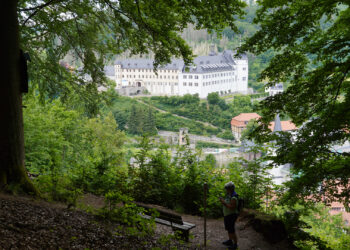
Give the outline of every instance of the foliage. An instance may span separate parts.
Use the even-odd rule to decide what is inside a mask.
[[[216,135],[219,131],[219,129],[214,128],[210,126],[206,126],[201,123],[195,122],[193,120],[189,120],[173,116],[171,113],[163,113],[160,112],[156,113],[156,125],[159,130],[162,130],[178,132],[180,128],[181,128],[185,127],[189,129],[189,133],[193,134],[202,135]]]
[[[146,133],[150,135],[156,135],[157,133],[156,123],[154,113],[151,107],[149,105],[148,110],[145,116],[143,124],[143,129],[144,133]]]
[[[267,141],[276,140],[279,148],[273,161],[277,164],[293,163],[292,173],[296,176],[293,180],[287,184],[289,190],[286,194],[285,200],[293,204],[302,197],[313,197],[320,200],[322,195],[319,191],[320,186],[329,200],[337,200],[348,205],[350,191],[349,180],[350,176],[349,159],[348,153],[337,151],[333,145],[340,145],[349,140],[348,126],[349,122],[349,89],[350,64],[349,49],[346,45],[349,41],[350,28],[348,24],[350,13],[349,4],[342,1],[325,2],[313,1],[262,1],[255,20],[262,28],[241,47],[240,52],[247,51],[258,54],[273,49],[277,52],[260,76],[261,80],[267,79],[271,85],[281,82],[289,82],[289,86],[283,94],[270,97],[261,102],[259,108],[263,117],[261,126],[256,129],[256,139],[260,141]],[[274,119],[277,112],[288,115],[295,124],[301,127],[294,137],[283,132],[278,136],[271,136],[266,125]]]
[[[123,229],[130,235],[142,236],[151,235],[154,233],[155,225],[154,218],[157,214],[154,214],[153,219],[149,220],[141,217],[141,214],[144,213],[144,209],[136,206],[133,202],[133,199],[130,197],[117,191],[110,191],[105,194],[105,207],[98,211],[98,217],[112,221],[119,222],[127,227]]]
[[[197,149],[206,148],[227,148],[234,147],[234,145],[225,144],[221,144],[210,142],[200,141],[196,141],[196,147]]]
[[[341,213],[336,215],[331,215],[328,207],[321,203],[309,203],[305,205],[296,204],[292,207],[280,206],[275,206],[272,211],[276,215],[283,220],[289,235],[299,249],[348,249],[350,237],[349,232],[349,227],[345,226]]]
[[[229,109],[232,114],[233,117],[238,115],[241,113],[250,113],[254,111],[254,108],[252,104],[251,99],[249,96],[243,95],[236,95],[238,96],[234,96],[233,102],[229,105]]]
[[[226,102],[215,93],[212,93],[208,95],[210,101],[206,102],[204,101],[200,102],[200,99],[195,95],[186,95],[182,97],[173,96],[171,97],[152,97],[149,99],[144,98],[144,100],[148,100],[151,104],[159,108],[178,115],[186,117],[191,119],[209,123],[219,127],[220,128],[230,130],[230,122],[233,116],[237,115],[242,112],[252,112],[254,108],[250,101],[250,97],[240,96],[235,97],[235,99],[232,103],[226,104]]]
[[[350,244],[350,236],[348,233],[349,228],[346,228],[341,214],[331,216],[328,209],[322,204],[318,204],[315,208],[315,210],[307,216],[303,214],[299,219],[307,225],[302,229],[310,235],[319,239],[325,244],[325,247],[332,249],[347,249]],[[310,246],[310,240],[306,244],[302,241],[296,243],[296,246],[302,246],[305,250],[306,246]],[[315,242],[311,243],[313,249]]]
[[[172,56],[183,57],[186,64],[191,62],[193,56],[190,48],[182,38],[180,34],[188,24],[194,24],[197,29],[207,28],[211,31],[215,30],[219,32],[226,26],[230,26],[233,30],[237,29],[234,23],[235,15],[242,16],[244,4],[240,1],[193,1],[189,3],[180,1],[133,1],[129,0],[117,1],[104,0],[94,1],[48,1],[43,3],[36,0],[18,0],[18,19],[20,27],[20,46],[24,51],[29,52],[32,61],[29,66],[30,76],[38,86],[44,100],[47,95],[52,98],[60,96],[64,99],[74,92],[82,94],[81,101],[86,103],[92,113],[96,115],[99,100],[96,86],[107,84],[103,71],[104,64],[114,56],[126,51],[133,55],[154,52],[155,68],[159,65],[169,63]],[[74,62],[74,65],[65,65],[62,60]]]
[[[171,188],[176,180],[172,170],[169,167],[170,159],[168,150],[166,146],[162,146],[154,152],[151,152],[152,143],[148,137],[143,136],[140,142],[140,150],[136,155],[136,163],[133,167],[132,164],[129,168],[130,177],[132,177],[133,197],[138,201],[154,204],[157,204],[169,207],[173,207],[171,196],[170,194]],[[144,190],[141,193],[140,190]]]
[[[233,135],[231,130],[224,130],[224,131],[218,134],[217,133],[217,137],[218,137],[228,140],[233,140],[235,139]]]
[[[249,121],[246,127],[242,132],[241,139],[242,141],[249,138],[249,137],[254,131],[257,127],[258,126],[258,122],[254,119],[253,119]]]
[[[122,161],[124,157],[122,147],[125,141],[125,134],[117,130],[117,126],[111,113],[105,117],[88,119],[77,112],[78,111],[69,110],[58,100],[48,103],[44,107],[40,104],[37,96],[28,96],[25,100],[26,108],[24,114],[24,124],[26,159],[27,167],[30,172],[38,175],[35,182],[43,192],[48,194],[51,199],[73,202],[77,196],[82,190],[97,193],[123,186],[117,181],[123,174]],[[119,174],[115,173],[119,167]]]
[[[140,134],[156,135],[157,133],[156,123],[154,114],[152,109],[150,106],[146,111],[144,107],[143,107],[132,105],[127,124],[129,133],[133,134],[142,135]]]
[[[77,197],[84,192],[90,192],[101,195],[106,195],[107,207],[100,213],[109,218],[126,218],[123,213],[132,215],[132,207],[128,210],[119,210],[117,205],[122,199],[129,203],[127,193],[135,200],[147,203],[157,204],[189,213],[200,214],[203,208],[203,184],[207,182],[209,186],[208,203],[208,215],[215,217],[221,216],[221,206],[217,198],[223,195],[223,185],[232,179],[244,197],[246,189],[251,189],[247,181],[242,179],[244,170],[239,162],[230,166],[229,170],[217,167],[213,156],[209,156],[202,160],[200,154],[192,151],[188,145],[177,148],[176,152],[172,152],[167,144],[154,144],[147,135],[142,137],[137,150],[130,151],[127,160],[135,156],[136,164],[125,168],[124,145],[126,139],[124,133],[119,131],[112,113],[105,112],[105,115],[97,118],[86,118],[76,111],[69,110],[58,100],[42,106],[36,96],[27,96],[25,101],[26,107],[24,117],[28,171],[39,175],[34,182],[43,193],[47,194],[50,199],[63,201],[74,204]],[[136,224],[139,219],[135,218]]]

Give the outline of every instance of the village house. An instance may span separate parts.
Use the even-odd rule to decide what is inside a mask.
[[[242,113],[237,116],[233,117],[231,121],[231,127],[232,133],[236,141],[240,142],[241,140],[242,133],[246,128],[249,121],[254,119],[257,120],[261,117],[261,116],[256,113]]]

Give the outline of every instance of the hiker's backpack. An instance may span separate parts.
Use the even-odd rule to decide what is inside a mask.
[[[237,208],[239,214],[243,209],[244,207],[244,199],[238,196],[240,195],[237,194],[233,196],[236,197],[238,202],[238,206]]]

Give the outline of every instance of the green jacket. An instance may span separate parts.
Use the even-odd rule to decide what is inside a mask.
[[[224,200],[226,204],[230,204],[232,199],[235,199],[236,201],[236,206],[234,210],[227,208],[229,207],[223,206],[223,212],[224,216],[226,216],[232,214],[238,214],[238,200],[236,196],[232,196],[226,195]]]

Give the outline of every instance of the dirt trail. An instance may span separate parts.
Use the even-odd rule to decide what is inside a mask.
[[[285,240],[275,244],[268,243],[261,234],[257,232],[248,224],[248,220],[246,219],[239,218],[236,224],[236,230],[239,241],[239,250],[284,250],[295,249]],[[224,228],[223,218],[219,219],[207,219],[207,249],[226,249],[222,242],[228,239],[227,233]],[[190,231],[193,237],[190,240],[190,245],[195,248],[204,249],[204,221],[203,217],[182,214],[183,221],[185,221],[196,225],[196,227]],[[85,195],[83,202],[97,208],[103,207],[103,198],[92,195]],[[172,229],[166,226],[157,224],[156,232],[160,234],[171,234],[173,233]]]
[[[239,250],[284,250],[295,249],[285,240],[281,242],[274,244],[269,243],[261,234],[257,232],[248,224],[248,220],[246,219],[239,218],[236,224],[236,230],[239,241]],[[226,249],[222,242],[228,239],[227,233],[224,228],[223,218],[219,219],[207,219],[207,249]],[[190,240],[190,245],[195,248],[204,249],[204,221],[203,217],[182,214],[183,221],[185,221],[196,225],[196,227],[190,231],[193,237]],[[92,195],[86,195],[82,201],[84,203],[96,208],[99,208],[103,206],[103,198]],[[171,234],[173,233],[172,229],[166,226],[157,224],[156,232],[160,234]]]
[[[236,227],[236,231],[238,236],[239,244],[239,250],[283,250],[294,249],[287,241],[283,241],[275,244],[271,244],[265,240],[263,236],[259,233],[254,230],[251,226],[247,225],[248,220],[238,220]],[[222,242],[228,239],[227,233],[224,229],[223,219],[207,219],[207,249],[226,249]],[[192,246],[200,247],[201,249],[205,247],[203,243],[204,239],[204,226],[204,221],[202,217],[187,215],[182,215],[183,220],[191,223],[196,224],[196,228],[191,230],[193,237],[190,241]],[[171,229],[165,226],[157,225],[157,231],[161,233],[172,233]]]

